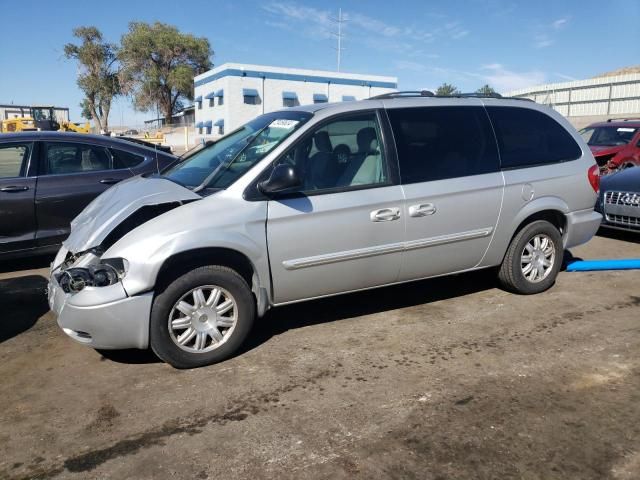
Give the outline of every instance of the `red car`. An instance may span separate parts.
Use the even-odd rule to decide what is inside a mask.
[[[640,118],[634,119],[610,119],[605,122],[595,123],[583,129],[579,132],[590,148],[603,174],[633,166],[640,166]]]

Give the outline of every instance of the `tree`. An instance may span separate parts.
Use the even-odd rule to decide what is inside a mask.
[[[487,84],[476,90],[476,93],[487,96],[496,94],[496,91],[491,87]]]
[[[79,45],[69,43],[64,46],[64,53],[67,59],[75,59],[79,64],[79,70],[77,84],[86,97],[81,104],[83,117],[94,120],[98,129],[102,131],[108,131],[108,119],[112,101],[115,96],[120,94],[120,87],[116,65],[117,55],[117,47],[113,44],[104,41],[102,34],[96,27],[89,26],[74,28],[73,35],[81,41]]]
[[[93,120],[93,116],[91,112],[91,110],[86,99],[81,102],[80,102],[79,106],[81,107],[81,117],[86,119],[89,120]]]
[[[168,121],[181,108],[183,99],[193,100],[193,77],[211,68],[210,58],[213,54],[208,40],[202,37],[198,38],[190,34],[181,33],[176,27],[158,22],[151,24],[140,22],[130,22],[128,32],[122,37],[119,57],[124,67],[120,78],[126,92],[133,96],[134,106],[139,111],[149,111],[158,108]]]
[[[443,83],[436,91],[436,95],[441,96],[450,96],[455,95],[460,93],[458,89],[453,85],[445,83]]]

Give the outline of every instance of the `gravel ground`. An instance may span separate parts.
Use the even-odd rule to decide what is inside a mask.
[[[243,353],[222,364],[190,371],[173,370],[146,351],[98,352],[73,343],[57,327],[43,296],[47,259],[3,264],[0,279],[0,477],[4,479],[41,478],[161,479],[170,478],[297,478],[544,479],[640,479],[640,271],[562,273],[552,290],[537,296],[518,296],[499,291],[491,271],[425,281],[276,309],[259,323]],[[640,236],[609,234],[571,252],[574,256],[588,258],[640,257]]]

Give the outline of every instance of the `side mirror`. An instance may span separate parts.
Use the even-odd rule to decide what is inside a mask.
[[[266,180],[258,184],[258,187],[261,192],[266,195],[281,193],[300,187],[302,183],[300,178],[295,168],[292,166],[284,164],[279,164],[273,170],[268,180]]]

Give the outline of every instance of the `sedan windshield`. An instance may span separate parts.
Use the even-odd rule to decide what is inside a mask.
[[[590,127],[580,130],[580,134],[589,146],[618,146],[628,144],[633,138],[638,128],[632,127],[606,126],[600,127]]]
[[[195,191],[206,189],[225,189],[243,175],[313,115],[307,112],[289,111],[271,113],[260,116],[212,144],[191,155],[184,161],[163,173],[163,176]]]

